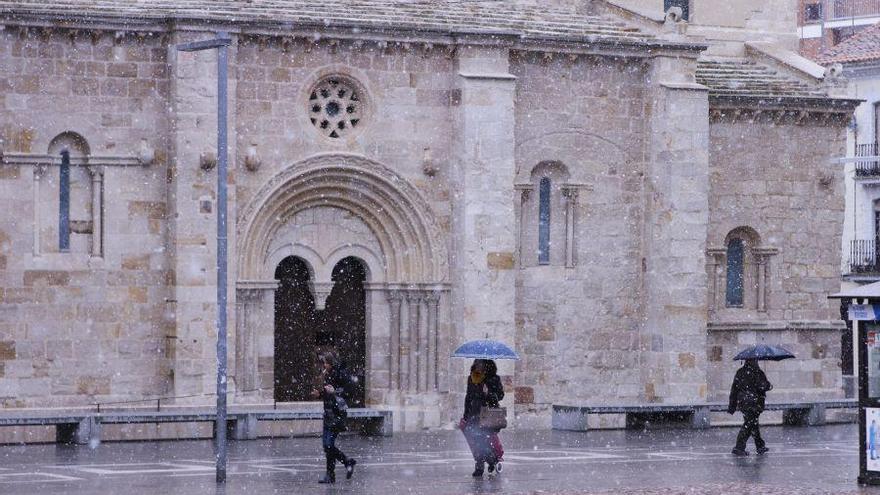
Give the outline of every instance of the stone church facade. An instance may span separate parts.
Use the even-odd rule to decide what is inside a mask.
[[[725,26],[692,8],[690,23],[656,9],[647,13],[614,1],[552,2],[340,2],[229,0],[206,8],[195,2],[113,3],[100,11],[83,1],[78,9],[58,9],[49,2],[0,3],[0,128],[3,156],[0,174],[0,374],[2,407],[65,407],[167,396],[169,404],[212,403],[216,377],[216,54],[177,52],[174,45],[230,32],[229,317],[231,401],[244,404],[305,401],[316,350],[335,346],[359,378],[362,403],[395,411],[395,427],[409,430],[447,425],[459,415],[467,365],[448,356],[464,340],[489,337],[510,343],[523,359],[500,364],[516,426],[547,427],[553,403],[687,402],[723,399],[736,364],[731,359],[739,347],[758,341],[786,344],[801,358],[767,368],[779,398],[839,396],[840,312],[825,296],[839,289],[840,245],[844,206],[842,170],[830,161],[844,155],[844,129],[857,102],[836,97],[840,82],[785,54],[792,39],[760,37],[795,23],[778,6],[743,8],[739,25]]]

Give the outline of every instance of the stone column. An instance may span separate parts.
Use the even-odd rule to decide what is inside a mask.
[[[389,386],[390,390],[400,390],[400,348],[401,344],[400,340],[401,330],[401,292],[394,290],[390,290],[387,294],[390,312],[389,320],[390,326],[390,338],[389,367],[390,371]]]
[[[678,54],[674,56],[657,55],[652,62],[645,97],[650,104],[646,120],[646,150],[648,159],[645,191],[646,197],[645,225],[642,252],[644,262],[642,342],[662,341],[660,346],[643,348],[641,352],[643,397],[647,401],[684,402],[705,400],[707,393],[706,360],[706,339],[708,278],[702,253],[706,252],[709,212],[708,116],[708,93],[706,88],[694,82],[697,53],[690,55]]]
[[[769,279],[769,265],[770,257],[779,251],[774,248],[755,248],[752,252],[756,265],[757,288],[756,289],[756,309],[760,312],[766,312],[767,308]]]
[[[709,313],[717,311],[721,307],[722,301],[720,300],[721,276],[721,270],[723,266],[723,260],[726,250],[717,248],[707,249],[708,262],[709,286]]]
[[[756,254],[755,257],[757,272],[757,285],[756,304],[758,312],[766,312],[766,257],[760,254]]]
[[[428,349],[427,364],[427,376],[426,391],[437,391],[438,345],[438,327],[439,293],[434,291],[429,291],[426,296],[427,316],[426,320],[427,332],[427,345]]]
[[[102,166],[89,166],[88,170],[91,176],[92,188],[92,205],[91,209],[92,223],[92,248],[91,255],[94,257],[102,257],[103,253],[103,206],[102,202],[103,194],[103,183],[104,171]]]
[[[177,309],[171,339],[174,344],[172,363],[174,381],[172,395],[187,395],[213,393],[216,388],[216,330],[217,326],[216,291],[217,277],[216,236],[216,194],[217,174],[216,167],[209,170],[201,168],[200,154],[207,153],[217,155],[217,50],[194,52],[178,52],[174,46],[180,43],[214,38],[216,33],[203,27],[180,25],[170,33],[168,47],[170,86],[171,144],[167,210],[175,213],[169,217],[168,244],[171,269],[175,276],[174,295]],[[229,82],[230,129],[234,134],[235,94],[234,79]],[[230,189],[229,219],[235,219],[234,189]],[[234,64],[236,56],[236,41],[234,36],[229,51],[230,63]],[[229,277],[236,273],[233,248],[230,252]],[[229,227],[230,246],[235,247],[234,222]],[[234,139],[230,139],[228,156],[235,157]],[[235,306],[230,305],[230,314]]]
[[[419,365],[418,378],[419,382],[418,391],[424,392],[429,390],[428,385],[429,364],[431,356],[430,333],[429,321],[430,317],[427,304],[427,293],[420,293],[419,296],[420,301],[419,305],[420,311],[419,324],[419,348],[418,357]]]
[[[566,244],[565,259],[567,268],[573,268],[576,262],[575,255],[575,217],[578,195],[578,189],[575,187],[567,186],[562,189],[563,194],[566,199]]]
[[[454,149],[451,174],[452,188],[457,192],[453,205],[453,274],[451,310],[458,341],[489,337],[515,345],[515,261],[517,220],[514,213],[515,197],[515,122],[514,107],[516,78],[509,73],[509,50],[503,46],[463,46],[457,48],[457,88],[461,96],[455,116]],[[501,369],[502,374],[513,371]],[[509,363],[501,363],[503,369]]]
[[[260,380],[259,359],[259,340],[261,336],[274,336],[274,295],[278,285],[277,280],[267,281],[240,281],[236,284],[235,317],[234,337],[234,346],[230,346],[230,362],[234,363],[234,369],[231,375],[235,376],[235,393],[248,395],[259,390],[263,385]]]
[[[42,224],[41,220],[40,195],[41,180],[46,171],[46,165],[35,165],[33,169],[33,209],[34,213],[33,224],[33,254],[36,258],[41,255],[41,245],[40,241]]]
[[[257,386],[256,345],[255,332],[248,324],[248,313],[253,310],[253,306],[259,301],[260,291],[251,289],[238,289],[236,299],[235,346],[235,367],[234,374],[236,378],[236,392],[241,393],[254,390]]]
[[[399,334],[398,360],[399,388],[401,392],[409,390],[410,378],[410,354],[416,351],[410,347],[410,337],[411,327],[409,323],[402,320],[404,311],[408,317],[412,310],[411,306],[405,292],[401,291],[400,295],[401,307],[401,312]]]
[[[518,266],[521,268],[525,267],[525,259],[524,250],[526,247],[524,241],[525,234],[528,227],[528,211],[532,188],[532,184],[526,185],[517,185],[516,190],[520,192],[515,215],[518,220],[518,230],[516,234],[516,255],[518,259]]]
[[[424,364],[421,358],[422,349],[420,346],[421,327],[420,322],[420,315],[422,295],[414,290],[407,293],[408,307],[408,318],[409,322],[408,329],[409,342],[408,368],[407,389],[409,393],[414,393],[420,390],[420,364]]]

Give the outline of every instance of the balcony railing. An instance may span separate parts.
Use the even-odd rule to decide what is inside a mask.
[[[856,178],[880,178],[880,163],[875,159],[871,160],[855,161],[855,174]],[[872,143],[870,144],[856,144],[856,158],[861,157],[873,157],[878,156],[878,143]]]
[[[880,0],[822,0],[823,5],[822,10],[826,21],[861,17],[880,16]]]
[[[880,260],[877,255],[877,240],[855,240],[851,241],[849,264],[849,274],[860,274],[871,275],[880,274]]]

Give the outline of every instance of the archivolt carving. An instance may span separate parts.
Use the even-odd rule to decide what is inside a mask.
[[[276,231],[284,225],[286,218],[308,208],[326,206],[344,209],[359,217],[372,231],[378,240],[385,260],[385,275],[379,278],[391,283],[444,283],[448,277],[448,259],[446,245],[427,203],[407,181],[386,167],[359,155],[328,153],[309,158],[279,173],[266,183],[243,210],[238,223],[239,280],[271,280],[275,267],[268,261],[270,245]]]

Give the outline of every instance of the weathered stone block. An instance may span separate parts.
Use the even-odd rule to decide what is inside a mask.
[[[512,270],[515,266],[515,260],[514,253],[496,252],[487,254],[487,267],[491,269],[502,270]]]
[[[532,387],[516,387],[514,390],[515,394],[514,401],[515,404],[530,404],[534,403],[535,399],[534,390]]]
[[[121,266],[123,270],[144,271],[150,268],[150,255],[137,255],[135,256],[127,256],[123,257]]]
[[[25,287],[40,286],[67,286],[70,280],[70,275],[67,271],[53,270],[28,270],[24,272],[23,279],[23,283]]]
[[[5,360],[12,360],[16,359],[16,346],[15,342],[11,341],[0,341],[0,361]]]
[[[537,332],[537,341],[551,341],[555,340],[556,332],[554,327],[550,325],[543,325],[538,327]]]

